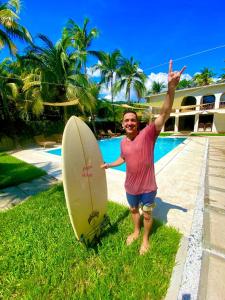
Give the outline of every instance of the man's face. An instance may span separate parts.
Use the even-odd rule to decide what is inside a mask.
[[[136,134],[138,130],[138,121],[136,115],[133,113],[126,113],[123,118],[123,120],[122,125],[125,130],[127,134]]]

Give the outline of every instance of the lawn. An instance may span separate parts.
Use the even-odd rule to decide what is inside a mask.
[[[47,175],[45,171],[35,167],[16,158],[5,153],[0,153],[0,189],[10,186],[15,185],[17,185],[23,182],[26,182],[39,177],[43,175]]]
[[[212,133],[208,132],[210,133],[206,133],[202,132],[204,133],[191,133],[191,136],[225,136],[225,133]]]
[[[58,185],[31,198],[22,204],[10,210],[0,213],[0,252],[1,258],[0,275],[1,291],[0,298],[7,299],[158,299],[162,299],[166,293],[169,283],[181,235],[174,229],[155,221],[151,236],[151,249],[144,257],[138,254],[141,238],[128,247],[124,243],[126,236],[133,230],[128,209],[117,204],[109,202],[108,211],[112,225],[105,233],[101,239],[101,243],[91,248],[87,248],[76,240],[68,216],[62,186]]]

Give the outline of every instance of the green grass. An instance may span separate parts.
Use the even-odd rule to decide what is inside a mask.
[[[109,202],[108,211],[112,225],[105,233],[100,243],[93,248],[87,248],[75,239],[66,208],[62,186],[55,186],[49,190],[32,197],[27,201],[11,210],[0,213],[0,254],[1,258],[0,277],[1,291],[0,298],[7,299],[117,299],[162,299],[166,293],[181,235],[174,229],[155,221],[151,236],[151,249],[145,256],[139,256],[138,251],[140,246],[141,238],[128,247],[124,243],[126,236],[133,230],[128,209],[117,204]]]
[[[47,175],[45,171],[35,167],[5,153],[0,153],[0,189],[10,186],[19,184],[23,182],[29,181],[33,179],[37,178],[43,175]]]
[[[191,133],[191,136],[225,136],[225,133]]]
[[[161,131],[160,136],[170,136],[174,134],[174,132],[172,133],[162,132]]]

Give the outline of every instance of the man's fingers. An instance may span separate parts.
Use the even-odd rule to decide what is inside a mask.
[[[185,66],[184,66],[179,73],[180,73],[180,76],[182,74],[187,67]]]
[[[169,73],[171,73],[172,72],[172,68],[173,62],[171,59],[169,62]]]

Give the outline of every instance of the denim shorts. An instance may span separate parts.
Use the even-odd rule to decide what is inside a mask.
[[[126,193],[128,202],[130,206],[130,207],[134,207],[136,208],[141,207],[143,211],[147,211],[145,212],[151,211],[155,206],[155,199],[157,192],[158,191],[152,191],[152,192],[135,195],[130,194]]]

